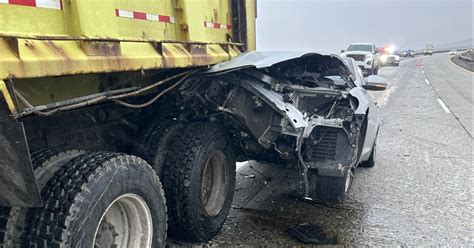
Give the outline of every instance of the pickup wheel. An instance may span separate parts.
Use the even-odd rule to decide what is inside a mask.
[[[63,147],[57,147],[55,148],[47,148],[34,153],[31,156],[37,184],[39,190],[41,191],[44,187],[46,183],[59,168],[74,158],[84,153],[86,151],[78,150],[68,150]],[[19,247],[21,243],[21,238],[26,226],[25,216],[28,209],[19,207],[0,207],[0,247]]]
[[[97,153],[85,153],[73,159],[54,174],[42,191],[42,197],[46,206],[42,208],[31,208],[27,214],[27,227],[22,237],[22,245],[26,247],[164,247],[166,236],[166,205],[163,191],[159,179],[153,169],[143,160],[133,156],[104,152]]]
[[[216,124],[202,123],[194,123],[187,126],[174,140],[172,147],[167,156],[163,170],[163,182],[169,210],[169,233],[171,237],[179,240],[197,242],[206,242],[220,231],[226,219],[232,203],[235,185],[235,162],[234,149],[225,131]]]
[[[318,199],[324,202],[337,203],[343,203],[345,200],[349,192],[352,185],[353,177],[353,173],[352,169],[346,171],[345,176],[341,177],[317,176],[316,181],[316,195]]]

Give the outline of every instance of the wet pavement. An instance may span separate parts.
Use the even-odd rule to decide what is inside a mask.
[[[472,156],[472,76],[451,64],[447,54],[410,59],[401,62],[400,67],[386,67],[378,73],[389,81],[389,88],[384,92],[374,94],[379,104],[382,123],[379,136],[375,168],[358,168],[349,198],[344,204],[332,205],[305,202],[295,198],[296,178],[295,171],[255,162],[238,163],[238,176],[234,201],[230,215],[221,233],[211,241],[208,245],[224,245],[267,246],[282,245],[288,246],[304,245],[287,234],[288,227],[302,223],[316,224],[324,228],[327,233],[337,235],[339,245],[436,245],[474,245],[474,207],[473,196],[474,188]],[[439,99],[446,104],[447,110],[441,106]]]

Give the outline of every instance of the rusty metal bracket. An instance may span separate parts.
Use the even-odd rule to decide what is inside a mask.
[[[0,92],[3,96],[10,112],[11,114],[15,115],[18,113],[15,105],[13,99],[9,93],[6,83],[4,81],[0,80]]]
[[[36,207],[42,206],[42,201],[38,191],[32,166],[30,161],[29,150],[26,139],[24,128],[22,123],[15,120],[11,117],[4,101],[0,99],[0,176],[0,206]]]

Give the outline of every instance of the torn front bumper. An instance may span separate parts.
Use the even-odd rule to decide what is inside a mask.
[[[25,134],[23,124],[14,120],[11,116],[6,102],[4,98],[0,97],[0,206],[36,207],[41,206],[42,202],[40,195],[38,191],[32,166]]]

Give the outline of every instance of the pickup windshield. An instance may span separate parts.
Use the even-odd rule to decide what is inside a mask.
[[[349,46],[346,51],[365,51],[372,52],[372,45],[356,44],[353,44],[349,45]]]

